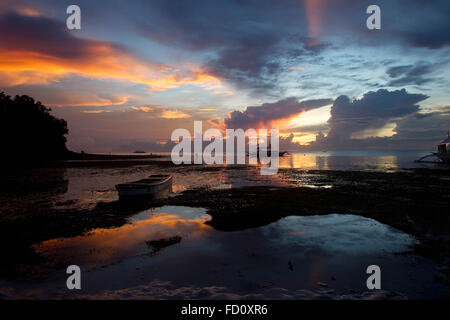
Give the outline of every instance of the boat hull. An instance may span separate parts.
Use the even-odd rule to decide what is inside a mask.
[[[120,198],[144,197],[155,195],[171,187],[172,185],[172,176],[167,176],[167,178],[161,180],[154,183],[147,183],[149,184],[135,182],[135,183],[124,184],[120,184],[116,186]]]
[[[435,156],[439,158],[439,159],[445,163],[450,163],[450,153],[435,153]]]

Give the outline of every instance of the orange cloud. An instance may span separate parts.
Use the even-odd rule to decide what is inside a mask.
[[[291,119],[298,116],[302,113],[306,111],[319,108],[331,103],[331,100],[327,99],[321,99],[298,101],[294,96],[271,103],[265,103],[259,106],[249,106],[242,111],[238,110],[233,111],[224,119],[224,123],[227,128],[277,128],[281,128]]]
[[[173,119],[183,119],[192,117],[191,115],[185,112],[177,110],[168,109],[162,106],[143,106],[137,107],[135,106],[131,108],[136,111],[140,111],[148,113],[151,113],[152,117],[156,118]]]
[[[189,118],[192,116],[188,114],[180,111],[174,110],[164,110],[161,116],[162,118],[171,119]]]
[[[63,22],[37,16],[9,14],[0,18],[0,36],[3,40],[0,44],[0,72],[7,75],[1,80],[3,86],[13,86],[23,84],[46,84],[74,74],[93,79],[111,79],[143,84],[147,85],[149,89],[156,91],[168,90],[190,84],[211,89],[221,87],[221,80],[194,65],[187,64],[174,68],[165,64],[155,63],[136,58],[129,51],[122,47],[105,41],[89,40],[76,37],[64,28]]]
[[[316,140],[316,133],[314,132],[288,132],[286,133],[280,133],[280,138],[284,139],[288,139],[292,138],[290,141],[293,143],[297,143],[301,145],[307,145],[312,142]]]
[[[40,16],[41,14],[38,10],[33,8],[27,7],[18,7],[16,10],[19,14],[27,16],[36,17]]]
[[[106,98],[91,94],[84,94],[83,96],[71,95],[71,94],[63,97],[64,102],[52,103],[46,103],[47,106],[52,107],[65,107],[69,106],[76,107],[95,107],[114,106],[118,106],[123,105],[128,102],[128,97],[124,96],[114,96]]]
[[[35,251],[43,256],[47,256],[50,254],[54,256],[65,257],[68,252],[90,252],[90,254],[80,254],[84,262],[101,261],[105,263],[110,262],[124,256],[130,255],[130,252],[134,252],[137,247],[149,240],[155,240],[172,236],[177,233],[188,234],[191,239],[195,239],[211,229],[209,225],[205,224],[206,219],[202,217],[189,219],[178,216],[173,214],[161,212],[154,215],[149,219],[134,222],[117,228],[103,229],[99,228],[95,229],[84,235],[71,238],[47,240],[39,244],[34,246]],[[95,251],[95,255],[91,254]]]
[[[99,109],[101,110],[84,110],[80,112],[94,114],[106,113],[113,112],[110,110],[105,110]]]

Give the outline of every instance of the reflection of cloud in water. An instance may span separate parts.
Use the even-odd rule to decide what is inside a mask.
[[[161,211],[154,213],[151,210],[143,212],[134,217],[131,223],[125,225],[118,228],[106,229],[95,229],[84,235],[72,238],[64,239],[56,239],[45,241],[35,247],[36,252],[45,257],[50,258],[53,264],[61,264],[70,259],[75,259],[78,263],[87,264],[110,263],[123,258],[130,256],[148,253],[148,248],[145,244],[146,241],[168,238],[176,235],[192,239],[201,236],[202,233],[207,232],[212,228],[203,223],[209,219],[202,209],[188,210],[183,215]]]
[[[157,166],[137,166],[117,168],[65,168],[65,178],[68,183],[66,190],[51,199],[58,209],[92,209],[100,201],[113,201],[118,199],[117,193],[115,189],[115,184],[133,181],[144,178],[152,174],[173,174],[174,180],[172,191],[176,194],[193,188],[227,189],[235,187],[258,186],[281,186],[332,187],[329,183],[317,182],[314,176],[301,170],[370,170],[387,171],[422,166],[413,162],[422,153],[412,152],[392,152],[385,154],[381,152],[360,151],[336,152],[330,151],[326,152],[308,153],[294,152],[280,158],[280,170],[278,174],[266,176],[260,175],[260,165],[242,166],[225,165]],[[49,195],[44,195],[39,199],[47,199]],[[289,175],[285,175],[285,171],[289,171]]]
[[[172,206],[167,206],[142,212],[130,218],[130,223],[118,228],[108,229],[97,229],[83,236],[45,241],[35,249],[47,258],[48,264],[41,266],[44,270],[52,267],[50,278],[20,288],[16,286],[10,295],[31,292],[45,297],[82,298],[135,298],[226,299],[275,298],[312,299],[319,298],[340,299],[348,289],[356,290],[351,298],[370,298],[373,293],[366,295],[367,266],[373,264],[381,265],[383,274],[382,289],[400,292],[411,298],[442,297],[446,288],[434,281],[435,265],[428,260],[415,255],[394,255],[393,253],[407,250],[415,241],[413,237],[373,220],[354,215],[289,216],[265,226],[230,232],[217,231],[205,224],[209,217],[204,209]],[[58,283],[65,283],[65,266],[78,263],[84,272],[84,292],[72,293],[57,291]],[[145,242],[174,236],[182,237],[181,242],[167,247],[152,256]],[[322,281],[328,283],[327,289],[321,286]]]
[[[312,251],[321,252],[325,255],[336,255],[340,254],[353,255],[366,255],[387,252],[399,252],[408,250],[410,245],[414,243],[414,238],[389,226],[368,218],[355,215],[332,214],[317,216],[292,216],[286,217],[273,224],[267,226],[263,228],[269,243],[290,246],[297,251],[301,250],[305,252]]]

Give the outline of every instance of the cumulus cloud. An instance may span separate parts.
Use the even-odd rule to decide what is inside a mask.
[[[327,136],[328,141],[336,142],[349,139],[353,133],[359,132],[368,129],[381,128],[386,125],[389,121],[401,118],[408,115],[415,113],[419,110],[418,103],[428,98],[425,94],[410,94],[405,89],[394,91],[390,91],[383,89],[374,92],[372,91],[367,93],[360,99],[351,100],[348,96],[341,96],[336,99],[331,109],[331,116],[328,121],[329,127],[329,132]]]
[[[375,132],[382,129],[390,123],[394,123],[395,131],[391,136],[403,137],[404,129],[400,124],[406,118],[419,115],[420,106],[417,104],[429,97],[422,94],[414,94],[408,93],[405,89],[393,91],[382,89],[374,92],[372,91],[364,94],[362,98],[353,100],[346,96],[341,96],[336,99],[331,109],[331,116],[328,122],[329,131],[326,136],[320,133],[317,137],[315,142],[311,144],[311,148],[325,148],[344,149],[367,146],[370,139],[355,139],[353,138],[356,133],[369,132]],[[379,143],[378,147],[383,147],[381,142],[391,139],[390,137],[383,138],[380,137],[371,139]]]
[[[276,121],[286,119],[309,110],[322,107],[332,103],[332,100],[328,99],[305,100],[300,102],[295,97],[291,97],[272,103],[265,103],[259,106],[249,106],[243,111],[236,110],[230,113],[228,117],[224,119],[224,125],[228,128],[258,128],[266,126],[270,126]]]
[[[354,150],[374,149],[383,150],[418,150],[435,151],[436,144],[443,139],[446,138],[446,134],[450,127],[450,107],[447,107],[447,111],[438,111],[425,114],[419,113],[414,113],[396,121],[395,134],[389,137],[371,137],[364,139],[350,139],[339,145],[339,149]],[[311,146],[314,148],[324,148],[328,150],[336,150],[336,148],[326,140],[326,137],[322,137],[321,143]]]

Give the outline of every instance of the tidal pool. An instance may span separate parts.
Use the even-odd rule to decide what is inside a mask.
[[[223,232],[215,230],[206,223],[210,218],[205,209],[173,206],[144,211],[130,218],[129,223],[118,228],[106,229],[96,229],[82,236],[72,238],[47,240],[34,248],[47,261],[38,267],[43,275],[40,279],[0,283],[0,290],[5,297],[50,298],[179,298],[236,298],[307,299],[317,297],[334,298],[368,291],[366,285],[366,267],[375,264],[381,267],[381,286],[383,290],[395,292],[412,299],[428,299],[441,298],[448,294],[448,288],[434,280],[435,266],[430,260],[413,254],[404,254],[416,240],[411,236],[374,220],[355,215],[335,214],[316,216],[290,216],[265,226],[233,232]],[[65,288],[66,277],[65,268],[72,264],[80,265],[82,272],[82,290],[70,291]],[[148,243],[175,237],[178,241],[166,241],[164,246],[155,251]]]

